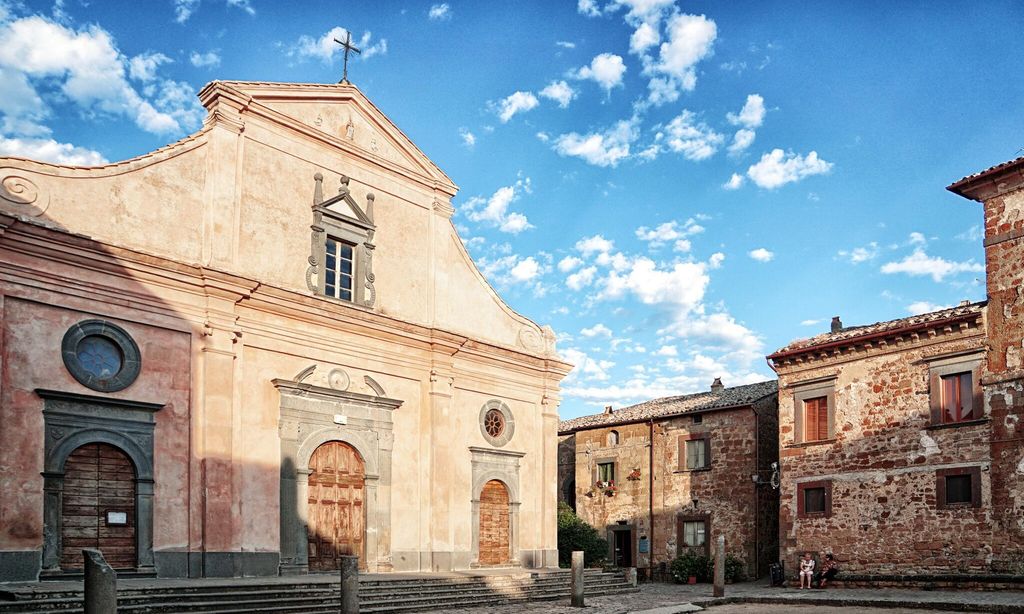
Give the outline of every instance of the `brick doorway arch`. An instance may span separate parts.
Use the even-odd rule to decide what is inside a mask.
[[[64,466],[63,496],[61,503],[61,542],[60,567],[64,570],[82,570],[84,565],[81,552],[83,548],[99,549],[108,563],[115,569],[134,569],[137,564],[136,541],[136,474],[134,466],[127,454],[113,445],[102,443],[89,443],[76,448],[68,457]]]
[[[504,484],[497,480],[490,480],[484,486],[481,492],[479,510],[480,522],[479,564],[484,565],[501,565],[510,563],[510,541],[511,531],[510,508],[510,499],[508,490]]]
[[[360,557],[360,568],[366,569],[364,548],[365,540],[365,469],[363,460],[354,447],[341,441],[329,441],[317,447],[309,460],[308,495],[308,562],[310,571],[332,571],[340,568],[340,555],[354,555]]]

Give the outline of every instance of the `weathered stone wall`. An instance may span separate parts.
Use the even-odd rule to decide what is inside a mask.
[[[988,350],[984,382],[986,404],[992,417],[991,473],[996,556],[993,565],[997,571],[1024,573],[1024,362],[1024,238],[1024,190],[1017,186],[1015,190],[989,198],[984,202],[988,304],[987,330]]]
[[[634,541],[645,536],[651,540],[651,555],[637,552],[634,558],[640,568],[669,562],[680,553],[678,530],[680,517],[708,518],[708,544],[720,533],[726,536],[728,552],[746,560],[749,574],[766,573],[766,568],[756,569],[759,540],[762,546],[775,543],[775,533],[759,536],[758,527],[776,527],[776,498],[770,492],[759,497],[760,492],[772,490],[767,486],[756,486],[751,479],[759,464],[769,465],[778,453],[774,427],[776,402],[774,396],[758,404],[765,421],[759,427],[756,413],[749,407],[702,413],[698,424],[691,414],[654,422],[654,444],[653,529],[650,520],[651,505],[649,444],[651,425],[645,423],[589,429],[575,433],[576,508],[579,515],[601,532],[618,523],[636,526]],[[709,436],[711,467],[704,470],[688,470],[681,466],[679,441],[693,435]],[[616,493],[611,497],[594,488],[597,463],[612,459],[616,464]],[[619,432],[619,445],[609,447],[608,438],[611,431]],[[758,458],[759,438],[763,435],[766,441],[761,445],[765,458]],[[627,475],[639,469],[639,479],[629,480]]]
[[[575,445],[576,438],[574,434],[559,436],[558,453],[558,491],[559,501],[566,503],[575,510],[576,506]]]
[[[839,355],[829,354],[778,368],[780,382],[781,507],[780,512],[781,557],[792,571],[801,552],[833,552],[847,571],[918,573],[941,571],[982,571],[988,569],[993,558],[992,509],[992,484],[989,476],[991,427],[988,420],[950,427],[932,425],[930,410],[929,364],[922,359],[983,348],[983,329],[974,324],[968,328],[952,327],[904,338],[901,343],[878,344]],[[834,437],[822,442],[800,443],[796,436],[794,384],[834,377]],[[938,509],[936,470],[970,466],[981,467],[981,506],[976,508]],[[831,480],[831,517],[798,518],[797,484]]]

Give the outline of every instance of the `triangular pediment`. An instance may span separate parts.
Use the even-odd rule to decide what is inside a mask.
[[[364,225],[373,227],[373,221],[356,202],[348,191],[344,192],[324,201],[320,206],[329,211]]]
[[[353,85],[348,83],[330,85],[223,81],[210,83],[199,96],[209,109],[216,99],[215,90],[221,88],[241,95],[249,101],[250,108],[259,105],[270,111],[281,124],[298,124],[305,130],[312,130],[325,136],[325,141],[343,149],[355,151],[367,159],[388,166],[396,166],[433,184],[453,196],[457,188],[448,176],[435,164],[386,116]]]

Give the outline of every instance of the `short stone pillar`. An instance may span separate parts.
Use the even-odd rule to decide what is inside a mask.
[[[725,536],[720,534],[717,538],[714,567],[714,578],[713,597],[723,597],[725,593]]]
[[[575,607],[584,607],[584,551],[572,551],[572,557],[571,580],[571,605]]]
[[[359,583],[359,560],[358,556],[343,555],[339,557],[340,559],[340,614],[359,614],[359,599],[358,595]]]
[[[83,549],[84,565],[84,614],[114,614],[117,610],[116,572],[108,565],[100,551],[95,549]]]
[[[625,570],[625,579],[632,587],[636,587],[638,583],[638,573],[636,567],[630,567]]]

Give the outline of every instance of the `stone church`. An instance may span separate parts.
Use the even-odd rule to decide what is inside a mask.
[[[355,554],[366,571],[456,570],[484,566],[556,566],[556,504],[559,383],[571,367],[555,353],[553,332],[512,311],[479,274],[451,222],[456,185],[354,86],[217,81],[200,91],[209,116],[199,132],[146,155],[100,167],[82,168],[0,157],[0,396],[0,582],[80,572],[82,547],[98,547],[121,573],[178,577],[297,574],[338,568],[339,554]]]

